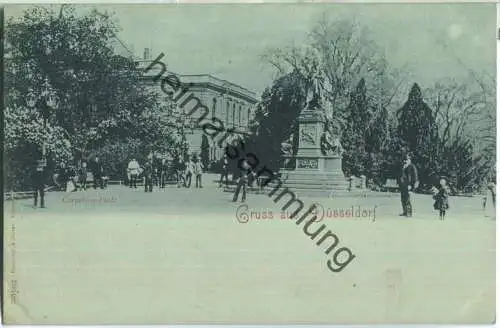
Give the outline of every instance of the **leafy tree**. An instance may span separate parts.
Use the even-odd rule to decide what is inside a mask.
[[[9,116],[7,122],[10,132],[6,137],[8,161],[17,161],[16,154],[25,150],[32,153],[32,149],[15,141],[23,138],[23,133],[36,132],[31,138],[33,145],[47,144],[48,157],[55,162],[65,162],[105,152],[113,145],[130,144],[130,139],[140,143],[140,147],[129,149],[129,156],[137,156],[132,149],[168,151],[173,140],[168,107],[156,92],[148,90],[141,80],[141,72],[137,70],[133,59],[116,55],[113,46],[118,26],[108,15],[93,11],[84,15],[76,15],[73,7],[59,14],[46,7],[35,7],[27,10],[21,18],[9,20],[6,29],[6,39],[10,52],[6,59],[6,111]],[[66,145],[66,150],[70,155],[60,151],[58,145],[49,140],[58,140]],[[27,129],[34,121],[45,122],[34,129]],[[24,121],[16,119],[16,115],[30,117]],[[110,155],[111,162],[122,160]]]
[[[42,158],[43,141],[45,141],[47,151],[52,154],[52,160],[48,161],[48,169],[51,170],[55,168],[55,162],[68,162],[72,160],[71,145],[61,127],[49,125],[44,127],[40,113],[34,109],[26,106],[7,106],[4,113],[4,121],[5,125],[4,132],[4,173],[5,183],[4,187],[8,190],[24,190],[31,184],[30,177],[37,160]]]

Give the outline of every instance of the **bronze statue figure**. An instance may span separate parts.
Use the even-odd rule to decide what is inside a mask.
[[[321,137],[321,144],[320,142],[321,150],[323,156],[342,156],[344,150],[340,142],[340,138],[336,136],[337,137],[333,137],[332,132],[331,134],[330,130],[327,125],[326,125],[323,133]]]

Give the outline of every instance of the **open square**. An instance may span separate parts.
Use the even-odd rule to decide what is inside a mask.
[[[365,198],[354,197],[314,199],[326,208],[351,207],[376,208],[376,219],[326,218],[322,220],[357,256],[343,271],[335,274],[327,269],[325,254],[290,220],[281,218],[279,206],[266,195],[249,195],[247,205],[253,213],[273,211],[272,219],[252,219],[246,223],[239,223],[235,216],[239,203],[232,203],[230,194],[209,183],[205,188],[197,190],[180,189],[170,186],[163,191],[148,193],[123,186],[110,186],[106,191],[94,190],[71,193],[54,192],[47,195],[47,209],[32,209],[30,200],[15,200],[15,217],[11,218],[11,203],[5,202],[6,239],[13,238],[9,226],[15,226],[15,250],[18,307],[10,308],[25,322],[37,322],[50,324],[89,323],[96,317],[103,323],[239,323],[285,323],[303,323],[311,322],[374,323],[394,322],[409,323],[470,323],[494,319],[495,221],[482,213],[479,198],[452,197],[450,215],[443,221],[438,220],[429,196],[416,196],[414,218],[400,218],[399,194],[375,193]],[[85,199],[115,199],[109,203],[68,203],[68,199]],[[58,306],[63,302],[66,307],[80,309],[78,317]],[[38,299],[45,301],[36,308],[22,308]],[[112,315],[120,309],[126,309],[120,322]]]

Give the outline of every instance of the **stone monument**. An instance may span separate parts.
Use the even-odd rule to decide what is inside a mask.
[[[287,188],[298,194],[321,196],[329,196],[333,192],[340,192],[347,191],[348,183],[342,171],[342,156],[343,150],[341,145],[339,136],[333,135],[332,130],[328,128],[326,116],[323,110],[318,107],[318,95],[314,95],[306,108],[301,113],[298,118],[299,130],[299,141],[297,153],[292,155],[295,159],[295,168],[292,170],[280,169],[281,180]]]

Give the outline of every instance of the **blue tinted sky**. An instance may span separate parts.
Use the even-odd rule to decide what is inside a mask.
[[[165,52],[169,69],[182,74],[211,73],[260,93],[272,80],[272,68],[260,59],[260,55],[269,47],[279,47],[304,42],[307,33],[325,10],[333,18],[354,18],[369,28],[374,40],[385,49],[386,57],[392,66],[397,68],[407,64],[411,71],[411,80],[425,87],[440,79],[457,77],[464,78],[468,73],[459,61],[469,68],[495,75],[496,31],[496,12],[494,4],[343,4],[296,4],[182,5],[117,5],[97,6],[101,10],[113,11],[123,30],[118,34],[122,40],[133,46],[137,55],[142,56],[143,48],[152,46],[154,55]],[[7,7],[6,14],[16,15],[21,8]]]

